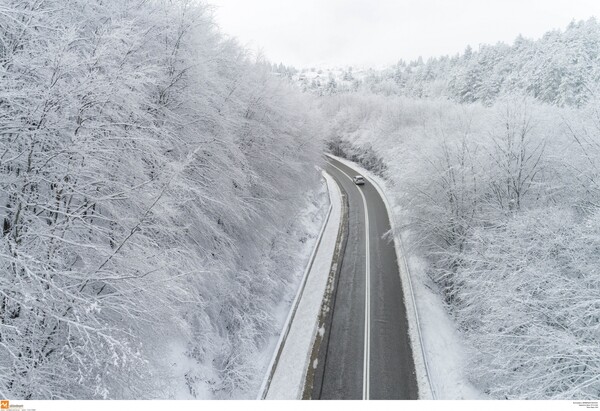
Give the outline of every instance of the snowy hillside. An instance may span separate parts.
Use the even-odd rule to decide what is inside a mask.
[[[331,119],[329,135],[331,152],[351,159],[380,174],[387,180],[397,200],[411,255],[423,260],[428,279],[422,286],[433,289],[454,319],[469,358],[464,377],[483,393],[498,399],[585,399],[600,397],[600,348],[598,296],[600,289],[598,245],[600,241],[598,171],[600,129],[596,102],[580,110],[552,107],[519,97],[504,99],[487,108],[479,104],[464,105],[440,99],[415,99],[358,93],[332,95],[322,102],[327,117]]]
[[[321,95],[360,90],[365,90],[384,95],[397,95],[420,98],[446,97],[461,103],[481,102],[489,105],[503,96],[514,94],[525,94],[540,101],[556,105],[580,107],[584,105],[598,93],[598,82],[600,78],[600,24],[594,17],[586,21],[573,22],[564,30],[549,31],[541,39],[533,40],[519,36],[512,44],[480,45],[476,51],[469,46],[463,54],[408,62],[401,60],[394,66],[382,70],[372,69],[359,70],[348,67],[334,70],[314,69],[300,71],[290,68],[274,67],[277,72],[290,73],[303,90],[309,90]]]
[[[599,214],[600,191],[598,186],[600,125],[597,91],[600,87],[600,24],[594,19],[572,24],[564,31],[552,31],[536,42],[520,38],[512,45],[482,46],[479,51],[467,50],[464,55],[409,63],[363,76],[351,90],[342,80],[348,71],[331,72],[331,83],[342,87],[316,90],[329,123],[329,151],[351,159],[385,178],[395,197],[413,260],[421,261],[427,277],[419,286],[434,291],[453,319],[468,358],[461,378],[484,394],[497,399],[584,399],[600,397],[600,341],[597,296],[600,291],[598,244],[600,237]]]
[[[0,312],[0,395],[4,398],[37,399],[155,398],[252,396],[262,377],[256,358],[278,327],[275,307],[284,304],[302,271],[305,257],[325,208],[320,175],[315,166],[322,148],[314,130],[314,112],[305,98],[272,76],[263,63],[252,61],[245,50],[223,37],[203,7],[194,2],[53,0],[41,1],[7,0],[0,5]]]
[[[415,353],[436,350],[435,374],[440,398],[598,400],[600,388],[600,23],[591,17],[532,40],[520,36],[512,43],[468,47],[462,54],[398,63],[388,68],[330,67],[295,68],[256,57],[217,27],[214,9],[198,0],[5,0],[0,2],[0,398],[25,400],[96,399],[256,399],[271,358],[279,360],[277,345],[296,292],[330,203],[321,169],[332,171],[330,183],[343,181],[344,199],[333,214],[345,222],[323,237],[335,263],[325,259],[315,265],[329,277],[312,297],[302,334],[304,344],[290,355],[312,369],[309,379],[303,364],[294,369],[294,382],[283,371],[283,398],[291,381],[304,398],[427,398],[416,381]],[[301,25],[321,24],[330,38],[316,42],[351,54],[356,46],[332,23],[344,22],[371,46],[367,32],[383,41],[395,41],[377,29],[384,10],[366,0],[334,11],[335,21],[324,18],[324,7],[301,5],[311,23]],[[401,271],[389,270],[405,259],[415,271],[416,307],[426,305],[423,338],[397,343],[415,329],[405,311]],[[362,165],[387,187],[390,208],[353,167],[323,160],[326,151]],[[301,53],[314,48],[305,32],[300,41],[280,40],[299,61],[323,61]],[[283,20],[269,27],[238,13],[232,20],[283,33]],[[331,356],[314,343],[317,333]],[[432,26],[427,18],[413,29]],[[391,239],[405,243],[397,251]]]

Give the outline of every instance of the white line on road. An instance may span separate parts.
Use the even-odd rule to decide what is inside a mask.
[[[366,274],[365,293],[365,325],[363,375],[363,400],[368,400],[370,395],[370,256],[369,233],[369,222],[366,198],[362,190],[357,187],[363,201],[365,216],[365,245],[366,265],[365,276]],[[354,183],[354,180],[345,172],[338,167],[331,163],[329,164],[339,171]]]
[[[363,175],[372,185],[377,191],[385,205],[390,222],[395,238],[395,249],[398,260],[398,267],[400,278],[402,284],[408,284],[408,290],[404,289],[404,295],[406,300],[407,318],[410,325],[411,322],[409,312],[414,319],[413,325],[409,327],[409,331],[412,349],[418,353],[414,358],[417,375],[423,373],[427,386],[424,390],[421,385],[426,383],[418,380],[420,394],[424,391],[430,391],[431,399],[437,400],[438,396],[430,368],[424,343],[422,327],[419,317],[419,313],[412,281],[413,276],[406,258],[406,254],[399,228],[400,224],[396,220],[396,215],[392,212],[393,208],[382,187],[374,178]],[[349,160],[341,159],[329,154],[325,154],[328,158],[338,162],[350,168],[352,167],[344,162]],[[421,372],[417,356],[421,357],[423,370]],[[410,330],[415,328],[417,336],[412,335],[415,331]]]
[[[365,211],[365,218],[366,258],[366,290],[365,331],[365,356],[363,379],[363,400],[368,400],[370,396],[370,263],[369,240],[369,220],[366,199],[361,189],[359,189],[363,200]]]

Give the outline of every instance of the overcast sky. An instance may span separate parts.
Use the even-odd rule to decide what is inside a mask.
[[[493,44],[499,41],[511,43],[518,34],[537,39],[545,32],[557,28],[564,29],[572,19],[578,20],[600,15],[600,0],[206,0],[216,6],[216,17],[224,32],[238,38],[240,42],[253,50],[261,50],[269,60],[299,67],[322,66],[346,66],[382,67],[402,59],[409,60],[462,52],[469,43],[475,48],[480,44]]]

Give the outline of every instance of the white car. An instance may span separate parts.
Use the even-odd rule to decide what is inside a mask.
[[[357,176],[353,177],[353,180],[356,185],[364,185],[365,183],[364,177],[362,176]]]

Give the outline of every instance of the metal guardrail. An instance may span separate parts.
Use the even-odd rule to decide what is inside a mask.
[[[259,400],[265,399],[268,391],[286,340],[290,330],[292,322],[297,310],[300,301],[305,288],[308,276],[312,267],[326,228],[330,218],[333,206],[328,185],[326,184],[327,190],[330,202],[329,208],[316,242],[304,272],[299,289],[297,293],[285,323],[274,353],[269,365],[267,373],[259,391],[257,398]]]

